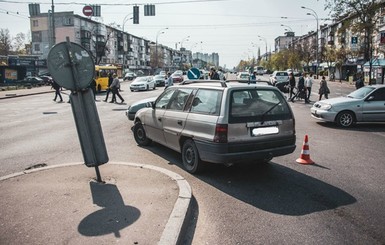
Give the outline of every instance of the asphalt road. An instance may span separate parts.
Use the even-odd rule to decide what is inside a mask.
[[[228,167],[216,165],[210,165],[205,173],[193,176],[183,170],[179,154],[157,144],[145,148],[137,147],[130,130],[132,122],[127,120],[124,113],[127,105],[142,98],[155,96],[163,91],[163,87],[153,91],[137,92],[129,92],[128,83],[122,83],[122,94],[127,104],[113,104],[102,102],[104,95],[97,95],[97,106],[110,161],[136,162],[150,164],[168,169],[185,177],[191,185],[195,199],[191,219],[184,243],[199,244],[385,244],[385,215],[383,211],[385,204],[385,179],[382,175],[385,171],[384,158],[385,129],[384,124],[362,124],[349,129],[341,129],[332,124],[321,123],[310,117],[310,106],[300,102],[291,103],[296,118],[297,150],[290,155],[274,158],[268,166],[245,165]],[[70,104],[53,102],[53,93],[0,100],[0,133],[1,137],[0,176],[20,171],[30,166],[43,163],[50,165],[82,161],[82,156],[71,110]],[[305,134],[309,136],[310,156],[316,165],[299,165],[295,160],[299,158]],[[329,84],[332,92],[331,97],[347,94],[353,87],[335,82]],[[312,100],[316,100],[317,95],[313,93]],[[317,91],[317,82],[312,91]]]

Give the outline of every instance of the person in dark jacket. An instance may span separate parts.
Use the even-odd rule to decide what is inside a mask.
[[[96,82],[95,78],[93,79],[92,80],[89,86],[93,93],[94,100],[96,101]]]
[[[358,89],[364,86],[364,84],[363,79],[361,74],[357,74],[357,76],[358,76],[355,84],[356,88],[357,89]]]
[[[214,68],[211,68],[210,73],[210,80],[220,80],[219,74],[218,74]]]
[[[296,98],[301,99],[305,99],[305,103],[309,103],[309,102],[306,95],[305,80],[302,74],[300,72],[298,81],[296,94],[292,97],[291,101],[294,102],[295,97]]]
[[[60,99],[59,103],[60,102],[64,102],[63,101],[61,94],[61,87],[54,79],[52,83],[52,88],[55,89],[55,96],[53,100],[54,101],[56,101],[57,97],[61,98]]]
[[[296,81],[294,76],[293,73],[289,73],[289,84],[290,88],[289,93],[289,100],[292,100],[292,98],[294,95],[294,90],[296,86]]]
[[[110,91],[111,93],[111,89],[110,87],[112,83],[114,78],[113,79],[113,74],[111,73],[109,73],[108,78],[108,88],[107,88],[105,100],[102,101],[107,102],[109,95]]]

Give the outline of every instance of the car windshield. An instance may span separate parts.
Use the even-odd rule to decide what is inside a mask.
[[[363,99],[365,97],[375,89],[374,87],[366,86],[367,87],[363,87],[359,89],[358,89],[347,95],[347,97],[352,98],[359,99]]]
[[[243,90],[237,90],[232,93],[231,105],[230,112],[230,122],[248,121],[263,120],[261,121],[269,120],[273,120],[285,118],[289,118],[291,114],[290,115],[290,110],[284,98],[280,92],[275,90],[268,90],[247,89]]]

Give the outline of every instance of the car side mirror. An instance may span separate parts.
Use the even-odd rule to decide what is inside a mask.
[[[367,101],[370,101],[374,100],[374,96],[372,95],[373,96],[369,96],[367,99]]]

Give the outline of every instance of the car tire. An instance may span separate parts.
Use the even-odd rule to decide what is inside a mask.
[[[184,142],[182,149],[182,159],[183,165],[187,172],[194,174],[197,173],[201,172],[203,167],[202,168],[203,163],[200,159],[198,150],[193,140],[189,139]]]
[[[351,127],[355,122],[355,117],[353,113],[349,111],[343,111],[339,113],[338,114],[336,118],[336,122],[339,126],[344,127]]]
[[[133,132],[136,143],[140,146],[147,146],[151,144],[152,142],[153,141],[148,138],[147,138],[145,130],[141,122],[136,122],[133,129]]]

